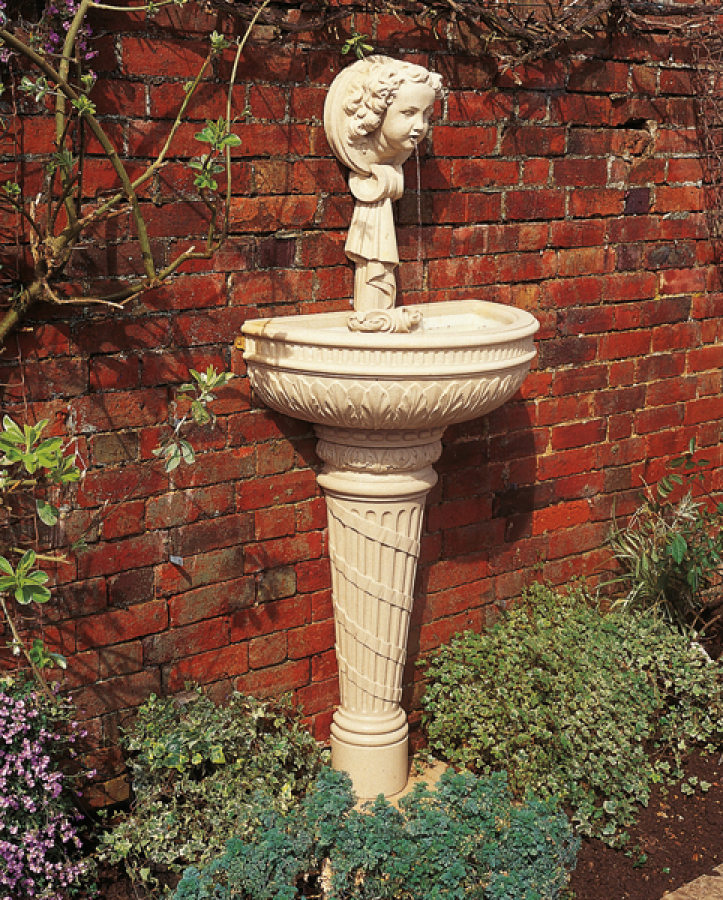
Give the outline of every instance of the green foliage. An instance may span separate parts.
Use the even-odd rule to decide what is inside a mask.
[[[47,697],[52,696],[42,671],[53,666],[67,668],[63,655],[47,650],[38,637],[30,645],[22,634],[13,605],[46,604],[51,598],[48,575],[38,567],[38,563],[63,561],[65,557],[58,551],[39,553],[42,540],[54,548],[50,532],[42,533],[39,524],[51,528],[60,522],[59,508],[61,499],[67,504],[66,488],[81,478],[75,455],[66,447],[61,437],[44,437],[49,420],[21,426],[5,415],[0,432],[0,611],[11,632],[10,646],[14,655],[23,655]],[[165,471],[171,473],[182,461],[191,465],[196,459],[192,443],[185,437],[187,426],[213,424],[216,418],[210,406],[216,398],[215,392],[225,386],[234,376],[229,372],[219,372],[210,364],[205,372],[190,370],[191,382],[182,384],[175,401],[187,404],[189,410],[179,419],[174,419],[173,428],[153,454],[163,458]],[[70,549],[77,550],[85,546],[82,536]]]
[[[196,141],[211,144],[211,153],[203,155],[199,161],[190,161],[189,166],[199,173],[194,180],[194,185],[203,191],[218,191],[218,182],[211,176],[226,171],[226,165],[221,161],[228,149],[240,145],[241,141],[239,137],[228,130],[226,121],[221,116],[216,122],[208,120],[203,130],[195,135]]]
[[[679,633],[652,614],[601,613],[583,588],[575,587],[565,596],[543,585],[536,585],[486,634],[460,633],[426,661],[428,685],[422,700],[424,721],[431,750],[446,760],[484,774],[506,767],[515,796],[522,797],[530,790],[544,798],[557,797],[570,808],[578,831],[616,845],[625,839],[623,829],[634,820],[638,804],[646,804],[653,782],[681,777],[685,756],[692,748],[713,749],[723,742],[723,670]]]
[[[355,801],[347,774],[323,770],[312,789],[300,805],[284,812],[274,808],[262,794],[256,798],[256,828],[246,838],[229,841],[225,853],[204,869],[187,869],[176,891],[175,900],[232,900],[296,900],[319,878],[322,860],[329,859],[332,878],[324,895],[331,900],[536,900],[558,898],[574,865],[579,842],[573,838],[567,819],[549,803],[532,800],[524,804],[514,804],[503,772],[482,780],[470,774],[445,773],[434,790],[421,783],[401,801],[399,811],[382,797],[355,810]]]
[[[36,553],[29,549],[23,556],[15,569],[5,557],[0,557],[0,591],[6,591],[12,593],[16,601],[23,606],[35,602],[41,604],[47,602],[50,598],[50,591],[44,586],[48,579],[47,574],[41,571],[31,571],[36,559]]]
[[[369,53],[373,52],[374,48],[371,44],[367,43],[369,39],[369,35],[353,32],[350,38],[346,41],[342,47],[341,54],[346,55],[352,52],[356,55],[357,59],[363,59]]]
[[[202,248],[191,247],[161,265],[149,237],[140,198],[141,191],[167,163],[173,138],[181,126],[198,87],[207,76],[217,56],[233,44],[216,31],[211,34],[209,51],[187,88],[165,141],[143,172],[135,177],[116,146],[114,136],[97,116],[96,106],[89,94],[97,79],[90,66],[97,52],[87,45],[92,38],[90,21],[103,4],[92,0],[39,4],[37,22],[28,21],[17,4],[11,16],[5,14],[5,4],[0,0],[0,45],[3,62],[18,56],[20,64],[9,68],[10,79],[16,78],[18,89],[44,113],[49,106],[54,113],[55,128],[45,148],[40,148],[45,176],[40,187],[9,181],[0,186],[0,211],[33,237],[32,268],[17,262],[18,278],[0,285],[4,310],[0,320],[0,343],[23,319],[31,307],[42,300],[51,304],[93,302],[116,308],[149,288],[158,287],[180,271],[189,260],[210,258],[226,238],[232,189],[230,152],[241,140],[230,131],[231,96],[240,53],[262,10],[256,10],[241,39],[232,43],[238,48],[227,95],[226,116],[208,124],[196,137],[211,148],[199,161],[189,163],[196,172],[195,184],[207,212],[206,239]],[[89,235],[103,221],[127,209],[132,219],[143,262],[142,269],[102,293],[78,295],[74,258],[85,253]],[[115,187],[90,209],[84,200],[82,171],[89,146],[95,146],[115,173]],[[145,12],[150,18],[162,7],[173,4],[182,5],[186,0],[159,0],[133,7],[133,15]],[[218,196],[218,174],[224,173],[223,199]],[[12,116],[21,115],[13,104]]]
[[[65,488],[81,477],[75,462],[75,455],[65,447],[60,437],[44,437],[49,420],[43,419],[35,425],[25,424],[20,426],[7,415],[3,417],[0,435],[0,608],[13,636],[10,645],[15,655],[24,654],[34,673],[39,676],[42,669],[55,665],[65,668],[63,655],[47,651],[40,639],[35,638],[29,648],[21,638],[12,605],[45,604],[50,598],[47,574],[37,567],[37,563],[48,558],[38,556],[35,550],[26,546],[35,538],[37,521],[48,527],[54,526],[60,517],[58,507]],[[19,558],[13,565],[13,557]]]
[[[234,377],[233,373],[216,371],[210,364],[205,372],[199,372],[194,369],[189,369],[193,381],[182,385],[176,397],[176,402],[189,402],[188,412],[175,423],[172,433],[162,439],[158,448],[154,449],[153,454],[164,459],[165,472],[170,473],[183,462],[190,465],[195,461],[195,454],[192,444],[182,437],[182,431],[191,421],[197,425],[206,425],[215,423],[215,417],[209,406],[216,398],[214,391],[223,387]]]
[[[295,805],[321,767],[321,750],[303,726],[289,699],[261,702],[234,692],[225,706],[217,706],[197,690],[180,699],[151,697],[140,710],[133,728],[121,740],[130,757],[128,761],[135,798],[130,814],[101,838],[100,857],[113,863],[123,862],[131,878],[149,888],[157,887],[159,867],[179,872],[188,865],[201,865],[220,853],[230,837],[244,834],[253,825],[254,795],[261,790],[273,797],[272,807],[283,810]]]
[[[606,584],[625,588],[627,594],[617,602],[625,608],[658,610],[666,620],[685,630],[695,627],[710,592],[721,587],[720,569],[723,558],[723,503],[714,499],[705,488],[705,470],[710,464],[708,460],[695,457],[695,441],[691,440],[688,452],[670,462],[671,473],[664,477],[654,489],[647,487],[641,504],[625,527],[615,526],[608,542],[622,572]]]

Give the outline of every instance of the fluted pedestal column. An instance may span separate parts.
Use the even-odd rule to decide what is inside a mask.
[[[325,493],[328,511],[330,551],[341,703],[331,727],[332,765],[349,773],[359,798],[395,794],[404,788],[408,777],[408,720],[400,702],[424,505],[427,494],[438,478],[431,465],[440,457],[442,429],[410,431],[362,431],[317,425],[318,453],[325,464],[318,480]]]

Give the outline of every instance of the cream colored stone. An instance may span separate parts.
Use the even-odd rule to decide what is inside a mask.
[[[349,187],[356,201],[345,250],[355,264],[354,308],[359,315],[352,323],[363,322],[365,314],[374,310],[388,310],[394,306],[396,294],[396,268],[399,262],[392,203],[403,195],[404,187],[402,166],[426,134],[435,101],[443,96],[441,77],[420,66],[381,56],[371,56],[355,63],[342,71],[334,80],[327,96],[324,112],[324,125],[331,148],[339,160],[350,169]],[[379,319],[373,316],[370,324],[361,330],[372,330]]]
[[[539,325],[531,313],[494,303],[472,300],[393,308],[396,249],[391,202],[403,190],[400,167],[425,132],[434,99],[441,94],[441,81],[422,68],[376,56],[346,68],[332,85],[325,111],[325,124],[333,151],[352,169],[351,188],[357,200],[347,251],[356,264],[355,312],[271,318],[247,322],[243,329],[249,377],[256,394],[274,410],[314,423],[319,440],[317,451],[325,466],[317,478],[327,499],[332,580],[341,701],[332,723],[332,758],[334,766],[350,773],[359,798],[398,794],[407,783],[408,725],[400,700],[425,499],[437,479],[433,466],[441,452],[441,438],[446,426],[479,417],[499,407],[519,389],[535,356],[533,337]]]

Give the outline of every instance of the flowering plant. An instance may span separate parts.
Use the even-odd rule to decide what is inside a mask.
[[[76,722],[70,720],[71,707],[57,696],[53,703],[28,683],[5,678],[0,681],[0,900],[63,900],[77,888],[81,879],[90,872],[90,862],[82,858],[79,831],[81,816],[73,807],[68,777],[58,767],[57,760],[60,754],[75,756],[74,745],[82,735]]]

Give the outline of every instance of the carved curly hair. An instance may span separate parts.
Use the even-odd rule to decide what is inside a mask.
[[[380,56],[370,56],[363,61],[367,64],[359,68],[359,74],[351,86],[343,104],[344,111],[349,117],[348,126],[352,142],[361,142],[381,125],[385,113],[403,84],[411,81],[427,85],[434,91],[437,99],[441,99],[444,95],[441,76],[431,72],[419,65],[393,60]]]

